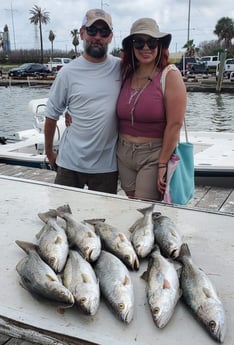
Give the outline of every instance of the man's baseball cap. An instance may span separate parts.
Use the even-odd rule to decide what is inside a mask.
[[[101,9],[92,9],[88,11],[87,12],[82,22],[82,26],[90,27],[92,24],[99,20],[101,20],[105,22],[112,31],[113,29],[111,16],[108,13]]]

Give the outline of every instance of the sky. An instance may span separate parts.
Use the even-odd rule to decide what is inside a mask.
[[[74,0],[3,0],[0,5],[0,33],[6,24],[8,25],[10,36],[11,49],[40,49],[39,40],[39,32],[29,20],[31,10],[35,4],[49,13],[50,21],[47,25],[43,25],[43,41],[45,49],[50,49],[51,44],[48,38],[50,29],[55,33],[54,49],[61,49],[68,52],[73,49],[71,31],[75,29],[79,29],[86,11],[92,8],[102,8],[111,14],[114,28],[114,35],[109,50],[110,51],[114,48],[121,48],[122,39],[128,35],[130,31],[131,25],[134,21],[142,17],[150,17],[155,19],[160,27],[160,31],[167,32],[172,34],[172,41],[170,47],[170,52],[174,52],[185,51],[182,48],[188,39],[193,39],[196,47],[202,42],[218,39],[213,33],[215,26],[220,18],[227,17],[234,19],[234,0],[163,0],[159,1],[151,0]],[[82,41],[79,47],[82,51]]]

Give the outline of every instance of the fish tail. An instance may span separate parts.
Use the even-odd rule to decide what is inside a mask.
[[[42,213],[44,212],[42,212],[38,213],[38,217],[45,223],[47,223],[49,219],[50,218],[54,218],[56,221],[57,217],[57,213],[56,210],[52,209],[47,212]]]
[[[179,251],[179,256],[177,258],[178,261],[183,261],[184,256],[185,257],[189,257],[189,258],[191,257],[191,253],[189,247],[187,243],[183,243],[181,246],[180,253]]]
[[[15,240],[16,244],[28,254],[29,254],[30,250],[37,250],[38,248],[38,246],[36,244],[29,242],[17,240],[16,241]]]
[[[56,209],[57,213],[60,217],[63,217],[65,213],[73,214],[72,213],[71,209],[69,205],[70,204],[66,204],[66,205],[61,206]]]
[[[151,206],[145,208],[139,209],[137,209],[137,211],[143,214],[143,215],[148,212],[149,213],[153,211],[155,204],[151,204]]]

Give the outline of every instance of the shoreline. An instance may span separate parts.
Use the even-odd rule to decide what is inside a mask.
[[[224,80],[220,91],[215,90],[217,85],[215,77],[211,77],[205,78],[200,76],[192,75],[184,78],[185,85],[188,92],[196,92],[219,93],[234,93],[234,83],[230,82],[230,80]],[[0,87],[9,87],[13,86],[28,87],[49,87],[53,84],[54,78],[48,79],[37,79],[33,78],[23,79],[12,79],[2,78],[0,81]]]

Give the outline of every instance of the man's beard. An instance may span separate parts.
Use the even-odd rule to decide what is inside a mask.
[[[102,58],[106,55],[107,51],[107,45],[103,45],[98,47],[93,47],[90,43],[88,46],[87,42],[84,41],[84,49],[87,55],[94,58]]]

